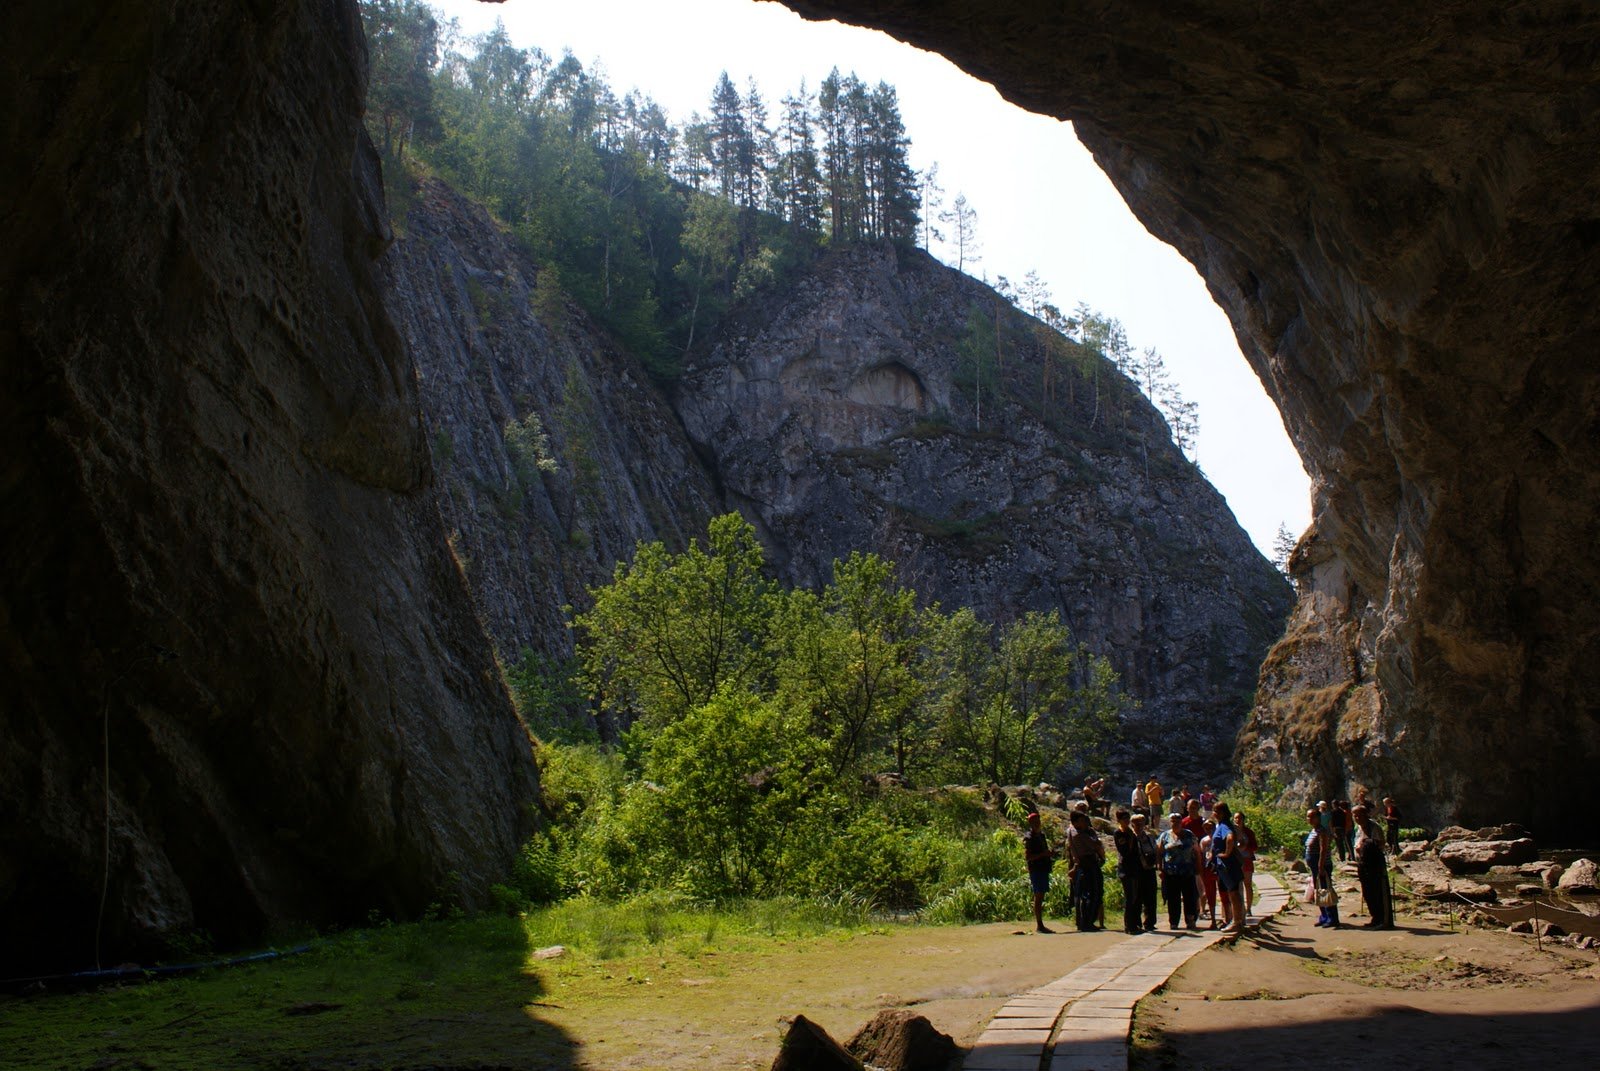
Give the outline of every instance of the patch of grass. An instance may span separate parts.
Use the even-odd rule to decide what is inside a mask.
[[[488,916],[357,930],[321,940],[307,953],[275,961],[203,972],[194,976],[73,994],[0,999],[0,1045],[10,1069],[140,1065],[176,1069],[328,1066],[360,1054],[363,1065],[410,1066],[437,1063],[445,1053],[450,1063],[503,1063],[513,1053],[517,1063],[554,1067],[571,1066],[571,1043],[562,1033],[535,1015],[545,985],[527,966],[527,937],[519,920]]]
[[[715,907],[655,892],[616,904],[578,898],[512,918],[489,915],[358,929],[320,940],[304,955],[179,978],[81,993],[0,998],[0,1047],[7,1070],[124,1066],[166,1069],[469,1066],[577,1067],[575,1039],[549,1021],[543,1008],[574,1008],[632,986],[681,975],[691,963],[695,974],[715,976],[726,958],[761,957],[782,949],[879,933],[888,924],[847,903],[772,900],[746,901]],[[550,959],[535,958],[536,949],[564,945],[566,953]]]

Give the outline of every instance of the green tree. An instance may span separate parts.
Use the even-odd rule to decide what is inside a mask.
[[[438,61],[438,24],[430,8],[419,0],[362,0],[361,13],[367,39],[369,58],[367,106],[378,146],[384,155],[404,156],[407,143],[418,133],[433,134],[438,127],[432,72]]]
[[[753,527],[736,513],[712,519],[705,548],[694,539],[681,554],[670,554],[661,542],[640,543],[632,562],[617,565],[612,584],[593,590],[594,608],[576,617],[583,684],[623,726],[638,721],[653,728],[668,725],[709,701],[719,688],[746,691],[764,680],[774,586],[762,576],[764,557]]]
[[[684,353],[692,348],[703,302],[716,295],[736,261],[738,234],[733,209],[726,200],[708,196],[692,197],[685,219],[681,241],[684,256],[674,269],[676,276],[689,287],[692,297],[687,316],[687,331]]]
[[[904,776],[914,744],[911,723],[919,688],[911,669],[917,643],[915,593],[897,584],[892,565],[876,555],[853,552],[846,561],[834,561],[832,582],[817,597],[802,591],[789,595],[778,636],[783,652],[779,668],[780,681],[795,704],[808,710],[814,733],[829,744],[831,769],[837,774],[857,768],[887,744],[896,770]]]
[[[950,208],[940,213],[939,220],[947,227],[947,241],[954,245],[957,257],[956,270],[963,271],[968,262],[976,264],[979,260],[979,245],[976,228],[977,213],[963,193],[959,193]]]
[[[778,880],[775,863],[784,845],[785,833],[817,790],[809,772],[817,759],[817,745],[801,726],[788,723],[780,706],[732,687],[720,690],[707,702],[693,707],[649,737],[643,771],[645,780],[657,786],[653,802],[660,812],[661,828],[669,830],[691,890],[709,896],[747,895],[762,891],[764,885]]]

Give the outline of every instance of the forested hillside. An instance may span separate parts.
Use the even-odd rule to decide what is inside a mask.
[[[640,540],[679,551],[721,510],[736,509],[757,527],[768,573],[802,590],[824,591],[853,553],[879,554],[919,606],[974,611],[990,644],[1028,614],[1056,616],[1068,651],[1086,648],[1067,686],[1089,686],[1096,654],[1132,694],[1114,741],[1042,761],[969,763],[971,777],[1059,775],[1102,757],[1141,766],[1161,759],[1161,736],[1179,725],[1194,744],[1195,777],[1221,768],[1248,700],[1258,662],[1288,609],[1288,587],[1253,548],[1185,453],[1198,417],[1167,379],[1159,353],[1133,351],[1119,322],[1084,307],[1063,314],[1038,276],[987,286],[940,264],[919,248],[931,185],[911,169],[893,88],[834,71],[785,95],[775,121],[760,87],[716,78],[705,113],[678,124],[638,91],[620,96],[576,61],[516,48],[501,30],[441,51],[437,25],[418,3],[369,4],[374,59],[371,128],[385,151],[398,240],[388,259],[393,313],[418,363],[442,512],[524,712],[542,732],[584,725],[601,708],[613,733],[640,713],[592,672],[581,688],[569,615],[583,613]],[[874,724],[861,763],[928,778],[937,764],[910,762],[888,726]],[[946,213],[958,257],[971,236],[971,208],[959,202]],[[929,725],[931,697],[919,684],[907,724]],[[925,653],[937,630],[910,630],[892,642]]]

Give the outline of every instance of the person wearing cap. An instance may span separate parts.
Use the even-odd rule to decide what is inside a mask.
[[[1055,854],[1042,830],[1040,815],[1036,811],[1027,815],[1028,830],[1023,837],[1024,854],[1029,875],[1036,932],[1046,934],[1054,932],[1045,925],[1043,919],[1043,903],[1049,888],[1051,870],[1055,860]]]
[[[1365,926],[1373,928],[1391,928],[1393,924],[1392,904],[1390,900],[1386,858],[1382,839],[1376,823],[1370,818],[1368,806],[1357,804],[1351,812],[1356,834],[1354,853],[1356,861],[1358,878],[1370,917]]]
[[[1175,810],[1169,817],[1170,828],[1163,832],[1157,843],[1161,856],[1161,877],[1162,895],[1167,906],[1170,929],[1179,929],[1180,908],[1187,929],[1197,929],[1199,890],[1196,878],[1200,865],[1199,841],[1184,824],[1184,816]]]

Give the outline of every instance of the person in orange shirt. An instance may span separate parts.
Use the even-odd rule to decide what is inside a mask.
[[[1162,786],[1153,775],[1145,787],[1146,800],[1149,808],[1149,814],[1154,815],[1162,814],[1163,793]]]

